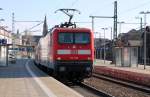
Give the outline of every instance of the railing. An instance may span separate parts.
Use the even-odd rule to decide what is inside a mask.
[[[146,61],[146,65],[150,65],[150,58],[147,58]],[[144,58],[142,58],[140,64],[144,64]]]

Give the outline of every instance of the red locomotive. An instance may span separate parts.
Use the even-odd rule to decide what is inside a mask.
[[[76,80],[81,81],[85,78],[90,77],[92,73],[94,57],[94,44],[93,33],[90,29],[84,28],[78,28],[72,27],[74,28],[65,27],[59,26],[61,27],[56,27],[51,30],[46,36],[41,38],[36,48],[36,61],[35,59],[36,64],[39,64],[47,68],[47,70],[58,76],[64,77],[71,80]]]

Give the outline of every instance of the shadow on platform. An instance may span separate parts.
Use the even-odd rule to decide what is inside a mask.
[[[21,78],[32,77],[26,67],[26,65],[25,65],[28,60],[29,59],[17,59],[17,62],[14,64],[10,64],[9,62],[8,66],[1,66],[0,69],[0,79],[3,78]],[[35,66],[33,61],[32,60],[28,63],[30,64],[27,64],[28,66],[36,76],[32,76],[35,77],[46,77],[50,76],[48,75]]]

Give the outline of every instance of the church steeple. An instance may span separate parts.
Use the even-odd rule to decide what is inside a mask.
[[[46,15],[45,17],[43,27],[43,37],[48,33],[47,20]]]

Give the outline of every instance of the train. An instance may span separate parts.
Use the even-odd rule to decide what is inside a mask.
[[[94,46],[93,33],[90,29],[84,28],[61,28],[57,27],[59,28],[55,28],[44,37],[42,37],[39,41],[38,45],[36,46],[35,59],[35,63],[39,65],[41,65],[47,68],[48,71],[56,75],[57,76],[61,76],[65,77],[69,79],[74,79],[80,81],[81,81],[85,78],[89,77],[92,75],[94,56]]]
[[[94,37],[93,33],[90,29],[86,28],[80,28],[75,26],[73,27],[69,27],[75,25],[69,22],[60,26],[56,26],[47,33],[44,37],[40,38],[40,39],[37,46],[36,45],[35,56],[35,63],[45,68],[46,68],[46,70],[55,76],[67,79],[69,80],[82,81],[86,78],[91,77],[93,69],[94,57]]]

